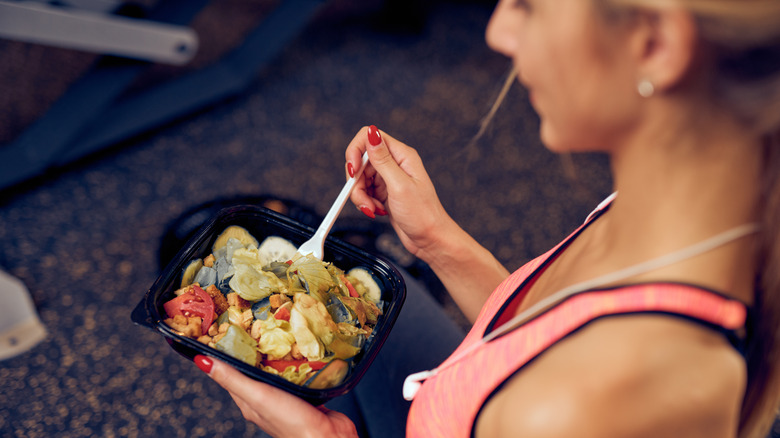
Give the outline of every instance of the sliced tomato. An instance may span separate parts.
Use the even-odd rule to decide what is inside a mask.
[[[192,285],[185,293],[163,304],[163,307],[169,317],[173,318],[174,316],[181,315],[188,317],[192,317],[197,316],[202,318],[202,334],[206,334],[213,321],[215,306],[213,300],[203,289],[196,285]]]
[[[359,298],[361,296],[360,295],[346,277],[345,275],[341,275],[340,277],[347,287],[349,291],[350,296],[355,298]]]
[[[291,317],[290,310],[286,307],[280,307],[273,315],[275,319],[279,320],[290,321],[290,315]]]
[[[294,360],[281,360],[264,360],[262,364],[273,368],[281,373],[289,366],[294,366],[296,370],[304,363],[308,363],[313,370],[319,370],[323,368],[328,363],[320,361],[307,361],[306,359]]]

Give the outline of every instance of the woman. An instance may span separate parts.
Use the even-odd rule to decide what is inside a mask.
[[[541,136],[546,147],[557,152],[600,151],[609,154],[616,194],[596,209],[583,226],[553,250],[512,274],[447,216],[415,150],[373,127],[362,129],[346,149],[347,173],[352,175],[365,149],[371,159],[351,199],[367,216],[386,213],[407,249],[431,266],[474,326],[458,350],[435,370],[413,376],[404,389],[413,400],[406,433],[413,436],[595,436],[765,437],[779,405],[777,331],[780,319],[780,302],[774,298],[780,288],[780,241],[778,237],[780,198],[777,176],[780,169],[780,1],[769,0],[501,0],[486,31],[489,46],[511,58],[541,120]],[[353,436],[356,430],[348,418],[334,411],[315,409],[290,396],[248,379],[221,363],[198,356],[195,362],[231,393],[247,418],[275,436]]]

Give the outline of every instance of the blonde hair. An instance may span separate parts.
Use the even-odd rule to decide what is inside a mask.
[[[599,0],[607,11],[632,13],[641,10],[651,11],[666,8],[681,8],[688,11],[695,19],[701,41],[709,47],[715,55],[713,97],[722,105],[731,109],[736,117],[753,130],[764,141],[766,166],[763,172],[762,226],[759,270],[756,274],[755,301],[756,312],[751,323],[747,351],[748,384],[742,406],[739,433],[739,438],[765,438],[776,419],[780,402],[780,0]]]

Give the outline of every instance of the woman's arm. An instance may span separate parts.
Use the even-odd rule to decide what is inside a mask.
[[[509,274],[502,264],[486,249],[477,242],[464,230],[453,221],[451,226],[442,226],[438,229],[444,238],[435,246],[436,250],[427,252],[422,259],[430,266],[469,321],[474,322],[488,297],[492,292]]]
[[[430,265],[466,316],[473,322],[490,292],[510,274],[492,255],[461,228],[445,211],[417,152],[413,149],[372,126],[361,129],[346,149],[347,172],[350,176],[360,164],[363,152],[368,151],[369,162],[351,195],[351,200],[360,210],[369,215],[387,213],[391,223],[407,250]]]

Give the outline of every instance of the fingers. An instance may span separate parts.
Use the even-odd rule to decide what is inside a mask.
[[[377,206],[382,204],[382,200],[375,198],[376,187],[374,178],[378,175],[376,170],[369,161],[366,166],[361,177],[356,183],[352,192],[350,198],[353,203],[363,214],[372,219],[376,217]],[[369,129],[373,129],[375,133],[375,127],[363,127],[356,135],[348,146],[345,153],[347,177],[352,177],[358,173],[362,158],[367,149],[370,144],[368,140],[369,136]],[[379,212],[386,214],[380,206]]]
[[[271,386],[258,382],[251,379],[232,367],[218,360],[208,358],[214,363],[208,373],[210,377],[226,390],[247,402],[257,399],[263,399],[274,395],[274,391],[281,391]],[[197,356],[196,359],[203,356]]]
[[[352,166],[353,170],[357,170],[358,167],[361,161],[362,154],[366,151],[368,145],[367,140],[367,133],[368,127],[362,127],[360,130],[350,142],[345,152],[345,156],[348,177],[349,175],[349,167]]]
[[[214,364],[207,373],[212,379],[229,392],[233,397],[241,400],[248,406],[266,405],[269,400],[273,400],[275,409],[282,411],[287,409],[291,412],[298,410],[309,410],[314,409],[311,405],[301,399],[290,394],[283,390],[261,382],[253,380],[234,368],[218,360],[207,358]],[[202,356],[197,356],[195,361]]]
[[[372,126],[362,128],[350,143],[345,153],[347,174],[350,178],[358,171],[362,154],[368,152],[369,162],[361,178],[356,184],[350,197],[353,203],[367,216],[373,218],[377,215],[386,215],[387,188],[385,183],[400,184],[410,177],[399,165],[411,148],[387,135],[372,125]]]
[[[401,167],[405,158],[405,154],[410,148],[397,141],[388,135],[380,131],[373,125],[367,129],[367,134],[368,144],[367,149],[371,165],[387,184],[400,184],[408,180],[409,176]]]
[[[246,419],[257,425],[271,436],[278,437],[319,436],[358,437],[353,423],[343,414],[320,407],[315,407],[303,400],[283,390],[261,382],[253,380],[227,364],[209,357],[198,355],[194,358],[195,364],[221,386],[228,391]]]

